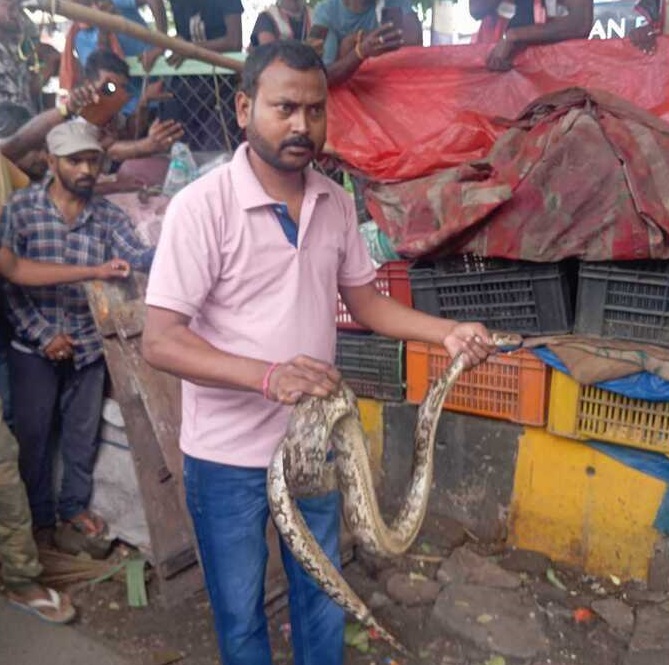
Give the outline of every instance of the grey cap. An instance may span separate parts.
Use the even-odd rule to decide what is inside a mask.
[[[94,151],[103,152],[103,149],[98,140],[98,131],[96,127],[87,122],[80,120],[73,120],[58,125],[49,131],[46,137],[47,146],[50,154],[60,157],[64,156],[68,156],[85,151]]]

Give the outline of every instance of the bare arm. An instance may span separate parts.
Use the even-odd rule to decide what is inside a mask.
[[[157,369],[168,372],[197,385],[263,393],[263,380],[273,365],[264,361],[227,353],[216,348],[189,328],[190,318],[183,314],[163,308],[148,306],[142,341],[142,353],[147,362]],[[335,389],[340,378],[339,373],[329,365],[303,355],[288,362],[278,364],[269,376],[269,399],[292,405],[304,394],[325,396]]]
[[[65,120],[62,114],[56,109],[50,109],[37,115],[12,135],[4,139],[0,139],[0,151],[8,159],[14,162],[18,160],[30,151],[41,146],[45,139],[46,135],[51,129]],[[96,90],[89,84],[85,84],[71,91],[66,102],[66,107],[69,114],[76,115],[82,108],[88,104],[97,102],[99,98]]]
[[[148,135],[143,138],[135,140],[116,140],[107,147],[107,156],[114,161],[121,161],[146,157],[156,154],[169,151],[171,145],[182,137],[184,132],[181,124],[173,120],[155,120],[150,127]]]
[[[35,261],[18,257],[8,247],[0,247],[0,274],[13,283],[23,286],[45,286],[62,283],[66,283],[97,279],[109,279],[113,277],[126,277],[129,273],[129,267],[126,261],[117,259],[95,266],[79,266]]]
[[[171,310],[150,306],[147,309],[142,342],[142,353],[147,362],[156,368],[202,386],[229,388],[251,391],[261,392],[263,376],[269,367],[269,363],[244,357],[236,356],[220,351],[189,328],[190,319],[185,315]]]
[[[241,14],[229,14],[225,16],[226,32],[225,36],[220,38],[207,40],[198,43],[198,45],[213,51],[220,52],[237,52],[242,50],[242,39]]]
[[[357,287],[340,287],[340,293],[353,318],[362,325],[371,329],[378,334],[404,340],[415,340],[444,346],[452,357],[459,352],[465,353],[471,365],[477,364],[486,358],[493,350],[489,333],[485,327],[478,323],[460,323],[456,321],[434,317],[406,306],[397,301],[378,292],[373,283]]]
[[[342,83],[352,76],[358,69],[364,60],[371,57],[377,57],[385,53],[396,50],[404,44],[404,39],[401,31],[395,29],[392,22],[381,26],[364,37],[361,42],[359,48],[355,49],[355,35],[347,36],[348,48],[340,46],[340,56],[327,67],[328,85],[337,85]]]

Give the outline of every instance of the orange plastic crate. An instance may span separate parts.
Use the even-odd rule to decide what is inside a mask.
[[[528,351],[521,350],[514,353],[493,355],[486,362],[463,374],[453,387],[444,404],[444,408],[455,411],[511,421],[523,424],[542,426],[546,421],[550,368]],[[407,387],[407,401],[420,404],[434,378],[445,369],[451,360],[443,348],[436,345],[414,342],[408,342],[407,347],[406,375]]]
[[[408,306],[412,305],[411,287],[408,276],[409,261],[392,261],[385,264],[378,269],[375,283],[378,290],[385,295],[390,296]],[[336,323],[338,329],[347,330],[364,330],[364,328],[354,321],[351,316],[340,296],[338,296]]]

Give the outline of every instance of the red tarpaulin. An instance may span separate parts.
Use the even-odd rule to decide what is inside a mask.
[[[495,117],[513,118],[535,99],[547,93],[574,86],[604,90],[619,96],[656,115],[669,120],[669,37],[660,37],[655,55],[645,55],[625,40],[578,40],[529,49],[516,58],[514,70],[503,73],[488,72],[483,63],[490,45],[445,46],[425,48],[412,47],[365,62],[349,83],[330,90],[328,143],[345,162],[375,180],[406,180],[485,156],[506,127],[495,122]]]

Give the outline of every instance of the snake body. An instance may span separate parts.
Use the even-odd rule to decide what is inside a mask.
[[[433,474],[435,436],[444,401],[466,366],[465,357],[460,354],[454,358],[441,375],[432,384],[419,408],[414,436],[414,448],[411,480],[401,507],[389,527],[382,517],[374,487],[369,458],[369,443],[361,425],[356,396],[343,381],[337,392],[326,398],[308,397],[301,400],[295,408],[286,433],[273,455],[268,471],[267,488],[270,510],[277,530],[297,560],[330,597],[366,627],[374,629],[380,637],[402,652],[407,652],[400,642],[379,624],[366,606],[323,552],[306,525],[296,501],[297,497],[323,494],[338,488],[341,493],[344,519],[356,542],[368,552],[385,557],[399,556],[408,550],[416,538],[425,517]],[[518,348],[523,341],[518,335],[494,334],[493,343],[503,351]],[[334,464],[328,461],[329,443],[334,451]]]

